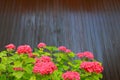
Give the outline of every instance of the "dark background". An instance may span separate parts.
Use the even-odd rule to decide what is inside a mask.
[[[103,80],[120,80],[120,63],[119,65],[120,57],[120,0],[0,0],[0,50],[3,50],[5,45],[9,43],[13,43],[18,46],[18,45],[23,44],[28,44],[34,47],[41,41],[46,43],[49,45],[55,45],[57,46],[64,45],[66,46],[75,52],[86,51],[86,50],[91,51],[93,52],[97,60],[101,61],[102,62],[104,67],[104,71],[103,73],[104,77]]]

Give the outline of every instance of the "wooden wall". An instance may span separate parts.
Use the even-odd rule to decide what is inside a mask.
[[[97,59],[98,60],[102,62],[103,62],[104,68],[104,79],[102,80],[120,80],[120,27],[120,0],[0,0],[0,50],[4,49],[4,45],[5,45],[9,43],[13,43],[17,45],[24,44],[29,44],[33,47],[35,47],[41,41],[46,43],[49,45],[55,45],[57,46],[64,45],[71,49],[75,52],[86,51],[84,50],[92,51]]]

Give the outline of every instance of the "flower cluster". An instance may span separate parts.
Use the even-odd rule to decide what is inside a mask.
[[[42,43],[40,43],[36,46],[39,48],[45,48],[46,46],[46,44],[41,42]]]
[[[80,76],[78,72],[68,71],[66,72],[62,75],[62,76],[64,80],[80,80]]]
[[[51,58],[47,56],[43,56],[39,58],[36,58],[36,63],[45,62],[50,62],[51,60]]]
[[[13,70],[18,71],[22,71],[25,70],[21,67],[14,67]]]
[[[72,50],[68,49],[64,46],[61,46],[57,48],[59,49],[57,50],[62,51],[66,53],[70,53],[71,51]]]
[[[84,57],[90,59],[94,59],[94,55],[90,52],[89,51],[85,51],[85,52],[78,53],[77,55],[79,58],[83,58]]]
[[[4,47],[8,50],[15,50],[16,46],[13,44],[9,44]]]
[[[22,45],[17,48],[17,53],[20,54],[27,54],[32,53],[32,48],[28,45]]]
[[[103,71],[103,67],[101,66],[99,62],[82,62],[80,66],[80,68],[86,70],[84,71],[90,72],[101,73]]]
[[[38,73],[42,75],[52,74],[57,68],[55,64],[51,61],[50,57],[44,56],[43,55],[40,59],[36,59],[36,62],[34,66],[33,71],[34,73]]]
[[[51,60],[51,58],[47,56],[42,56],[40,59],[41,62],[50,62]]]
[[[94,54],[88,51],[83,52],[76,54],[78,55],[76,56],[80,58],[75,58],[76,57],[74,53],[69,49],[64,46],[56,47],[50,46],[46,46],[46,44],[42,42],[37,45],[37,49],[33,50],[32,49],[29,45],[21,45],[17,47],[16,52],[15,50],[16,46],[14,44],[10,44],[5,46],[6,50],[7,51],[0,52],[1,60],[0,64],[6,65],[4,66],[7,67],[11,67],[9,68],[11,69],[7,68],[6,69],[8,76],[12,76],[8,74],[11,74],[12,72],[13,76],[9,79],[16,80],[22,80],[20,79],[27,80],[31,80],[35,78],[36,80],[40,79],[51,80],[79,80],[83,79],[88,80],[96,80],[102,79],[101,72],[102,74],[103,69],[102,65],[94,59]],[[2,67],[0,71],[1,75],[4,73],[5,73],[5,69],[3,68]],[[26,75],[20,74],[22,75],[18,77],[18,72],[20,72],[28,75]],[[86,75],[90,74],[90,78],[86,76]],[[6,62],[8,61],[6,60],[10,60],[10,62]],[[3,60],[7,58],[9,59],[5,60]],[[15,55],[14,57],[14,53],[16,53]],[[6,64],[7,63],[7,66]]]

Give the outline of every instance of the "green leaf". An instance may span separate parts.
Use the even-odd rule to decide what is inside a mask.
[[[31,63],[35,62],[35,59],[31,58],[29,58],[25,59],[25,61],[26,65],[27,63]]]
[[[84,79],[87,80],[94,80],[90,78],[92,77],[88,77]]]
[[[50,56],[51,54],[47,52],[46,52],[42,55],[46,56]]]
[[[6,56],[6,53],[2,52],[0,52],[0,57]]]
[[[6,66],[4,64],[0,64],[0,71],[5,71],[6,70]]]
[[[68,59],[67,55],[65,54],[59,54],[62,59],[67,61]]]
[[[34,48],[34,51],[37,52],[40,50],[38,48]]]
[[[24,72],[14,72],[13,75],[14,76],[18,79],[22,78],[22,77],[24,74]]]
[[[77,64],[79,64],[83,61],[79,60],[74,60],[73,62]]]
[[[79,76],[86,78],[92,74],[88,72],[86,72],[82,74]]]
[[[69,68],[69,66],[63,65],[64,70],[68,70]]]
[[[53,72],[55,73],[51,74],[54,76],[51,76],[55,79],[53,80],[63,80],[61,79],[62,73],[62,71],[57,70]]]
[[[22,78],[22,79],[27,80],[31,79],[29,78],[34,74],[29,74],[25,72]]]
[[[4,74],[0,75],[0,80],[6,80],[6,76],[7,75]]]
[[[12,60],[9,58],[8,57],[7,63],[9,64],[13,62],[13,60]]]
[[[103,77],[103,75],[102,74],[98,74],[98,77],[102,79]]]
[[[70,62],[67,63],[71,66],[75,66]]]
[[[59,63],[61,60],[61,58],[58,57],[57,60]]]
[[[92,79],[97,80],[99,80],[99,77],[95,76],[93,77],[92,78]]]
[[[5,51],[1,51],[0,54],[2,53],[7,54],[9,52]]]
[[[75,58],[75,54],[72,52],[68,54],[69,56],[73,58],[74,56]]]
[[[34,55],[39,56],[40,56],[40,54],[36,52],[33,52]]]
[[[20,58],[24,60],[28,58],[28,55],[26,54],[22,54],[21,53]]]
[[[12,59],[14,61],[15,61],[21,57],[16,53],[11,57],[9,58]]]
[[[22,67],[22,62],[18,61],[15,61],[14,63],[14,67]]]
[[[32,65],[30,64],[28,65],[23,69],[29,74],[32,74]]]
[[[60,66],[59,65],[58,70],[63,71],[64,70],[62,66]]]
[[[43,54],[43,50],[45,49],[41,48],[38,50],[39,54]]]
[[[7,67],[8,72],[13,72],[13,66],[9,65]]]
[[[34,75],[32,76],[31,76],[30,80],[36,80],[36,76]]]
[[[2,57],[2,62],[0,63],[7,64],[8,62],[7,57]]]
[[[52,55],[56,57],[57,57],[61,56],[57,53],[55,54]]]
[[[59,49],[58,48],[54,46],[46,46],[46,50],[47,49],[51,51],[55,51]]]

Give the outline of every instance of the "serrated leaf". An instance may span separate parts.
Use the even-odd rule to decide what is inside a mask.
[[[64,70],[68,70],[69,68],[69,66],[63,65]]]
[[[59,66],[58,69],[58,70],[63,71],[64,70],[63,67]]]
[[[71,66],[72,66],[74,65],[70,62],[67,63]]]
[[[7,75],[4,74],[0,75],[0,80],[6,80],[6,76]]]
[[[68,59],[67,55],[63,54],[60,54],[60,57],[64,60],[68,60]]]
[[[6,54],[2,52],[0,52],[0,57],[6,56]]]
[[[32,74],[32,65],[30,64],[25,67],[24,66],[24,70],[29,74]]]
[[[28,59],[28,55],[26,54],[22,54],[21,53],[20,58],[24,60],[27,59]]]
[[[58,48],[54,46],[48,46],[45,48],[51,51],[55,51],[59,49]]]
[[[50,56],[51,54],[47,52],[46,52],[42,55],[46,56]]]
[[[15,61],[14,63],[14,67],[22,67],[22,62],[18,61]]]
[[[31,63],[35,62],[35,59],[31,58],[29,58],[25,59],[25,61],[26,65],[27,63]]]
[[[20,56],[16,53],[11,57],[9,57],[13,60],[15,60],[20,58]]]
[[[32,76],[31,76],[30,80],[36,80],[36,76],[34,75]]]
[[[57,61],[60,62],[61,60],[61,58],[57,58]]]
[[[98,80],[99,80],[99,77],[95,76],[91,79]]]
[[[13,72],[13,67],[10,65],[8,65],[7,68],[8,72]]]
[[[3,54],[7,54],[7,51],[1,51],[0,54],[3,53]]]
[[[75,58],[75,54],[71,52],[71,53],[68,54],[69,56],[73,58],[74,56]]]
[[[24,72],[14,72],[13,75],[14,76],[18,79],[19,79],[23,76]]]
[[[2,62],[0,63],[7,64],[8,63],[7,60],[8,62],[7,57],[2,57]]]
[[[6,70],[6,66],[4,64],[0,64],[0,71],[5,71]]]
[[[102,74],[98,74],[99,78],[103,78],[103,75]]]
[[[40,54],[36,52],[33,52],[34,55],[39,56],[40,56]]]
[[[79,64],[83,61],[79,60],[74,60],[74,62],[77,64]]]
[[[57,54],[53,54],[53,56],[58,57],[59,57],[59,56],[58,52]]]

